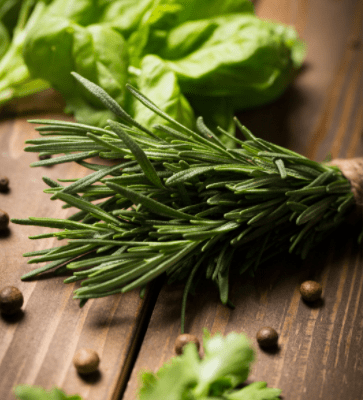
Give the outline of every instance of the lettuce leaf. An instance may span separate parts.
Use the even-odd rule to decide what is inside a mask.
[[[10,41],[9,33],[3,23],[0,20],[0,58],[4,55],[9,45]]]
[[[1,24],[0,42],[3,41],[0,45],[0,107],[7,102],[15,98],[22,97],[48,88],[49,84],[43,80],[36,79],[32,79],[22,57],[22,51],[25,37],[34,25],[36,25],[44,11],[46,1],[39,1],[34,5],[35,2],[31,0],[25,0],[21,2],[17,0],[4,0],[0,2],[0,26]],[[8,41],[11,36],[11,42]]]
[[[137,0],[139,1],[131,0],[108,0],[103,12],[100,16],[99,23],[106,24],[117,30],[127,39],[131,34],[137,30],[141,23],[141,22],[145,15],[151,8],[155,2],[154,0]]]
[[[143,94],[158,105],[166,113],[189,128],[194,128],[194,123],[195,119],[193,111],[189,103],[181,92],[175,73],[168,68],[163,60],[156,56],[148,55],[143,58],[139,75],[136,82],[139,89]],[[165,124],[165,120],[148,109],[133,97],[133,106],[132,113],[135,119],[143,125],[151,127],[156,124]]]
[[[254,14],[254,8],[253,3],[249,0],[222,0],[224,1],[216,0],[178,0],[184,6],[182,11],[179,16],[179,23],[187,21],[196,20],[206,19],[225,14],[236,13],[245,13]]]
[[[230,14],[225,16],[202,20],[187,22],[175,28],[169,32],[165,47],[159,51],[165,59],[167,64],[177,75],[183,92],[193,95],[238,97],[238,108],[252,107],[269,102],[282,93],[290,82],[294,72],[301,64],[304,53],[304,48],[293,28],[261,20],[253,15],[247,14]],[[181,58],[176,59],[178,48],[182,49]]]
[[[68,111],[74,113],[76,118],[80,122],[86,122],[100,126],[104,126],[109,118],[114,118],[113,114],[91,96],[84,88],[77,84],[70,72],[75,71],[96,83],[107,91],[120,105],[124,104],[125,85],[128,78],[128,53],[125,41],[121,34],[106,26],[95,24],[84,27],[66,18],[48,14],[34,27],[25,43],[24,52],[24,58],[32,76],[44,79],[51,83],[53,87],[61,92],[66,99]]]
[[[132,116],[140,119],[149,129],[159,119],[143,109],[142,105],[137,105],[125,91],[125,83],[131,83],[150,98],[164,111],[183,124],[192,128],[195,124],[195,115],[201,115],[209,126],[219,125],[234,135],[232,116],[239,110],[258,106],[271,102],[283,93],[301,65],[305,55],[305,48],[293,28],[259,19],[254,13],[253,3],[249,0],[86,0],[26,0],[20,14],[26,23],[8,46],[9,39],[0,24],[0,54],[7,50],[0,62],[0,104],[15,97],[38,91],[50,85],[64,95],[67,106],[66,111],[73,113],[79,122],[101,126],[105,126],[108,119],[116,118],[76,82],[70,73],[75,71],[103,88]],[[230,140],[228,146],[235,146]],[[18,0],[8,0],[15,4]]]

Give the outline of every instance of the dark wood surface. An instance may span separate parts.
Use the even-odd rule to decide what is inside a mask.
[[[190,296],[187,307],[186,331],[202,337],[202,328],[225,334],[232,331],[245,332],[256,347],[256,359],[249,381],[265,380],[270,387],[281,387],[283,400],[363,400],[363,300],[361,294],[363,282],[362,250],[356,243],[354,229],[348,224],[303,261],[293,256],[281,257],[257,272],[256,278],[236,277],[231,289],[231,299],[236,305],[235,310],[221,306],[214,285],[199,286],[196,297]],[[174,354],[174,342],[180,330],[181,285],[166,286],[161,290],[151,316],[151,309],[157,288],[153,286],[143,302],[136,291],[125,295],[90,301],[82,310],[71,296],[75,286],[62,284],[63,277],[22,282],[19,277],[32,268],[21,255],[25,252],[52,246],[52,239],[30,241],[27,236],[43,232],[41,228],[13,225],[0,238],[0,286],[15,285],[25,294],[24,312],[15,318],[0,318],[0,400],[13,400],[12,386],[22,383],[42,385],[49,389],[54,386],[62,387],[69,394],[79,393],[86,400],[135,399],[139,372],[145,368],[155,371]],[[329,154],[336,158],[362,156],[363,110],[363,2],[359,0],[278,0],[257,0],[256,5],[257,13],[262,17],[294,25],[308,46],[307,60],[295,81],[282,97],[271,105],[239,114],[240,120],[257,135],[321,161]],[[37,159],[35,154],[23,152],[24,140],[38,136],[32,126],[26,122],[30,112],[38,117],[68,118],[61,113],[64,104],[56,94],[50,92],[40,96],[13,104],[0,114],[0,175],[7,175],[11,181],[9,193],[0,193],[0,207],[17,219],[32,216],[66,216],[68,212],[41,191],[46,187],[41,178],[45,175],[54,179],[84,176],[88,171],[77,165],[60,165],[50,168],[29,168],[29,164]],[[101,356],[100,373],[84,381],[76,372],[72,364],[72,357],[77,348],[85,346],[94,348]],[[279,331],[279,350],[273,353],[263,352],[256,345],[255,336],[258,329],[267,324]],[[319,280],[323,286],[323,301],[312,307],[302,301],[298,289],[300,283],[307,279]],[[145,336],[143,330],[149,321]]]

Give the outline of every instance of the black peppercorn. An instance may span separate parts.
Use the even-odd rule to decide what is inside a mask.
[[[46,155],[39,155],[39,160],[44,160],[52,158],[50,157],[52,156],[48,154]]]
[[[322,286],[317,282],[309,280],[302,283],[300,287],[300,291],[301,295],[305,301],[309,302],[313,302],[317,300],[321,297],[322,291]]]
[[[278,335],[276,331],[276,330],[271,327],[262,327],[258,332],[256,336],[258,344],[262,347],[274,347],[277,345],[278,339]]]
[[[189,343],[192,342],[193,342],[196,344],[198,352],[199,351],[200,345],[198,338],[196,336],[189,334],[182,334],[178,336],[175,342],[175,346],[174,347],[176,354],[180,355],[181,354],[182,354],[184,346]]]
[[[9,214],[2,210],[0,210],[0,231],[5,230],[8,228],[9,222]]]
[[[362,42],[360,38],[361,37],[351,36],[349,40],[349,47],[356,50],[356,49],[360,49],[362,46]]]
[[[86,348],[82,348],[78,350],[74,356],[73,361],[75,367],[80,374],[89,374],[97,371],[99,364],[100,360],[98,354],[94,350]]]
[[[6,192],[8,190],[9,180],[7,177],[0,177],[0,192]]]
[[[19,289],[12,286],[8,286],[3,288],[0,292],[0,309],[3,314],[8,315],[14,314],[20,310],[23,304],[24,300],[23,296]]]

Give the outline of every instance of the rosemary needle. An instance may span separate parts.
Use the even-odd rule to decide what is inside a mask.
[[[232,150],[227,148],[199,117],[195,131],[186,128],[166,114],[134,88],[129,86],[130,92],[147,108],[165,119],[165,125],[157,125],[153,133],[132,119],[104,90],[74,73],[81,84],[126,123],[110,122],[106,130],[76,123],[50,120],[36,120],[30,121],[42,125],[38,130],[45,139],[31,140],[24,151],[39,152],[60,156],[32,164],[33,167],[75,161],[94,172],[84,178],[59,181],[71,183],[66,187],[45,177],[52,198],[61,200],[65,207],[75,207],[79,211],[67,219],[42,218],[12,219],[13,223],[59,228],[60,232],[33,236],[32,239],[53,236],[69,240],[67,245],[25,254],[34,257],[30,264],[50,260],[50,264],[24,275],[25,279],[66,264],[74,275],[65,282],[82,281],[74,296],[84,304],[87,299],[102,297],[141,287],[166,271],[171,281],[187,279],[182,308],[182,327],[183,331],[187,295],[196,276],[201,273],[216,283],[223,303],[228,305],[228,274],[232,269],[253,271],[269,258],[287,250],[305,257],[307,252],[342,222],[355,204],[350,183],[338,168],[317,163],[287,149],[257,138],[236,120],[246,140],[242,141],[231,137],[241,148]],[[119,159],[119,163],[111,168],[84,161],[96,155],[108,159]],[[232,258],[238,253],[238,261]]]

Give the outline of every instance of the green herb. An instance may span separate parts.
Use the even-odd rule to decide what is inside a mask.
[[[203,338],[204,358],[200,359],[195,343],[191,342],[184,347],[183,354],[174,358],[162,366],[156,374],[149,372],[144,372],[141,376],[142,385],[139,392],[139,400],[181,399],[200,400],[214,399],[235,400],[277,400],[282,390],[273,388],[267,388],[265,382],[254,382],[240,389],[235,388],[246,380],[250,371],[250,365],[254,358],[254,353],[246,336],[232,332],[225,337],[218,334],[211,337],[209,332],[205,329]]]
[[[5,102],[12,98],[39,90],[49,85],[61,92],[66,101],[68,112],[72,112],[79,122],[103,127],[110,118],[115,116],[98,101],[92,97],[75,81],[70,72],[75,71],[99,85],[139,122],[148,128],[157,123],[163,123],[159,116],[148,111],[125,90],[125,83],[130,83],[159,105],[162,110],[187,127],[195,128],[195,113],[203,116],[208,124],[219,125],[230,132],[234,132],[233,114],[236,109],[252,107],[270,102],[280,95],[291,81],[302,62],[305,52],[304,47],[293,28],[259,19],[254,14],[253,6],[250,0],[209,1],[203,0],[146,0],[133,2],[121,0],[112,1],[96,0],[52,0],[47,6],[44,1],[28,0],[23,2],[16,29],[9,45],[10,34],[0,23],[0,37],[3,43],[0,47],[0,55],[6,51],[0,62],[0,100]],[[226,135],[222,139],[234,144]],[[18,0],[5,0],[6,5]],[[2,17],[0,3],[0,22]]]
[[[241,388],[237,389],[248,377],[250,370],[250,366],[254,359],[254,351],[245,335],[233,332],[224,337],[219,334],[213,336],[205,329],[203,338],[204,358],[200,359],[196,345],[192,342],[187,344],[183,349],[183,354],[173,358],[162,366],[156,374],[145,371],[141,373],[138,400],[184,400],[277,400],[282,390],[274,388],[267,388],[266,382],[253,382]],[[33,387],[26,385],[20,385],[14,391],[19,400],[83,400],[77,395],[68,397],[58,388],[49,393],[41,388]]]
[[[22,54],[25,38],[30,30],[39,20],[46,6],[46,1],[24,0],[25,1],[9,0],[0,1],[0,107],[7,102],[13,99],[29,95],[41,91],[50,87],[49,83],[42,79],[35,78],[31,78],[27,67],[24,62]],[[16,27],[11,26],[14,12],[19,8]]]
[[[67,396],[61,389],[55,388],[48,392],[44,389],[40,387],[33,387],[29,385],[18,385],[14,390],[15,396],[20,400],[83,400],[79,395]]]
[[[74,74],[77,79],[106,106],[124,118],[125,124],[110,121],[106,129],[68,122],[43,120],[31,121],[44,125],[36,129],[44,137],[27,141],[26,151],[50,154],[68,154],[37,162],[34,166],[62,163],[74,160],[72,152],[77,152],[76,162],[93,171],[89,176],[72,181],[67,187],[48,178],[43,179],[49,187],[45,191],[65,203],[64,207],[74,207],[80,210],[67,219],[44,218],[14,219],[14,223],[63,229],[59,232],[33,236],[32,240],[52,236],[68,240],[68,244],[24,256],[37,256],[28,263],[52,262],[48,265],[28,273],[23,278],[30,278],[50,269],[64,270],[64,264],[74,274],[64,282],[82,281],[74,296],[83,303],[88,299],[122,293],[143,286],[165,271],[171,281],[187,279],[182,308],[182,332],[188,292],[202,275],[214,281],[219,289],[222,303],[228,304],[228,278],[230,270],[253,272],[274,255],[290,251],[303,257],[345,219],[356,203],[349,182],[337,167],[314,162],[301,155],[256,137],[236,120],[246,140],[233,139],[241,148],[229,150],[199,118],[196,131],[184,126],[166,114],[134,88],[129,86],[130,93],[151,111],[165,119],[170,125],[159,125],[151,132],[132,119],[106,92],[86,79]],[[83,161],[96,154],[102,158],[119,160],[117,165],[109,167]]]

